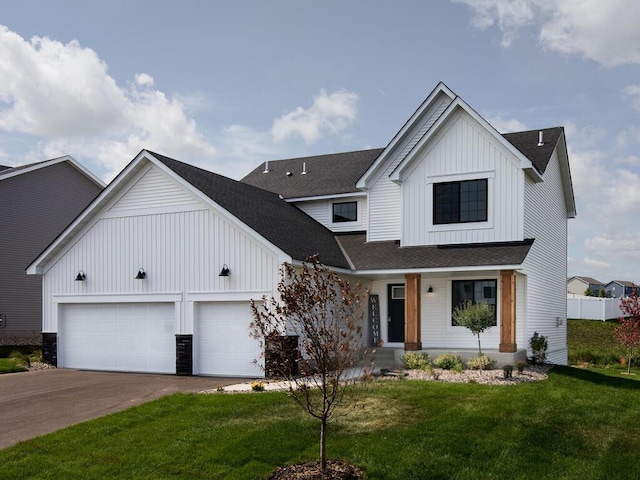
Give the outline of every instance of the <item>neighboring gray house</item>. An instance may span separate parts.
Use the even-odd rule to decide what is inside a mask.
[[[547,356],[552,363],[567,364],[566,295],[560,286],[567,280],[567,222],[576,215],[564,129],[557,127],[502,135],[441,82],[384,148],[276,161],[258,167],[239,182],[144,149],[28,268],[27,273],[43,277],[43,339],[49,359],[62,367],[100,370],[256,377],[263,374],[253,360],[260,356],[260,344],[249,336],[250,300],[276,295],[282,262],[297,264],[316,253],[324,264],[370,288],[371,343],[382,349],[426,351],[433,356],[445,351],[463,354],[477,351],[476,337],[452,321],[452,311],[464,301],[487,302],[495,306],[495,325],[483,334],[483,351],[496,360],[510,363],[525,357],[530,337],[537,332],[549,338]]]
[[[601,282],[591,277],[578,276],[574,276],[567,280],[567,293],[579,295],[584,295],[586,290],[589,289],[591,290],[593,296],[598,296],[601,289],[605,289],[605,285]]]
[[[617,280],[613,280],[604,286],[606,292],[608,296],[615,298],[624,297],[631,295],[634,286],[633,282]]]
[[[2,231],[0,238],[0,313],[6,320],[6,326],[0,330],[0,343],[40,343],[42,326],[42,282],[41,278],[26,275],[25,269],[33,259],[53,241],[56,237],[104,188],[104,184],[70,156],[15,167],[0,166],[0,224]]]

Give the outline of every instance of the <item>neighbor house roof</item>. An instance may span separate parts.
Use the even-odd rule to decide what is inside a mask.
[[[634,283],[629,281],[614,280],[608,283],[610,284],[615,283],[621,286],[632,288],[634,285]]]
[[[12,167],[7,166],[3,165],[0,165],[0,171],[1,171],[12,168]]]
[[[99,178],[70,156],[65,156],[28,164],[12,167],[5,167],[0,166],[0,180],[4,180],[15,176],[20,175],[39,169],[51,166],[63,162],[68,162],[73,167],[87,177],[97,185],[102,188],[106,185]]]
[[[577,279],[582,281],[587,284],[605,285],[603,283],[591,277],[579,276],[574,276],[567,280],[567,281],[571,281],[573,279]]]
[[[337,267],[348,268],[348,265],[332,232],[293,205],[286,202],[279,195],[170,158],[153,152],[148,152],[172,171],[273,244],[296,260],[303,260],[312,255],[318,254],[323,263]]]
[[[474,244],[401,247],[397,241],[366,242],[366,234],[338,235],[338,240],[349,260],[352,267],[356,270],[422,269],[452,268],[459,267],[477,267],[515,265],[522,264],[535,240],[529,239],[516,242],[503,242]]]
[[[357,192],[356,182],[376,159],[384,149],[365,150],[300,158],[271,161],[262,164],[243,178],[242,182],[279,194],[287,199],[327,195],[333,195]]]

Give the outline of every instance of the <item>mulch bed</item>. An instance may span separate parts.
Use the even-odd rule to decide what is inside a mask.
[[[308,463],[278,467],[273,475],[268,480],[359,480],[364,479],[364,475],[362,471],[356,467],[341,461],[333,461],[329,460],[327,463],[327,471],[324,477],[322,476],[320,460]]]

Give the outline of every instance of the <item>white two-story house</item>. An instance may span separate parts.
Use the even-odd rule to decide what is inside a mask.
[[[483,351],[503,363],[525,357],[530,337],[536,332],[549,337],[548,360],[562,364],[567,363],[566,326],[567,221],[576,214],[564,130],[560,127],[502,135],[442,83],[438,85],[385,148],[266,162],[238,182],[148,151],[142,151],[60,236],[28,267],[28,273],[43,275],[43,339],[48,358],[63,367],[187,374],[255,376],[263,373],[251,360],[260,356],[258,343],[247,334],[251,319],[248,302],[276,292],[281,262],[299,263],[312,254],[340,273],[357,278],[371,290],[368,341],[382,348],[468,354],[477,346],[475,336],[452,321],[452,311],[461,301],[486,302],[495,307],[495,326],[482,335]]]

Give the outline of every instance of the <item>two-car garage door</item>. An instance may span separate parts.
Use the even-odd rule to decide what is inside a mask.
[[[58,364],[62,367],[96,370],[161,373],[176,373],[176,311],[174,303],[151,302],[143,303],[63,304],[59,313]],[[196,303],[194,314],[194,361],[195,372],[202,375],[245,376],[255,377],[264,375],[254,361],[260,357],[260,343],[249,336],[249,324],[251,320],[248,301],[236,302],[206,302]]]
[[[105,304],[68,304],[62,306],[59,319],[59,364],[64,367],[96,370],[138,372],[175,373],[176,368],[175,353],[175,312],[173,303],[107,303]]]

